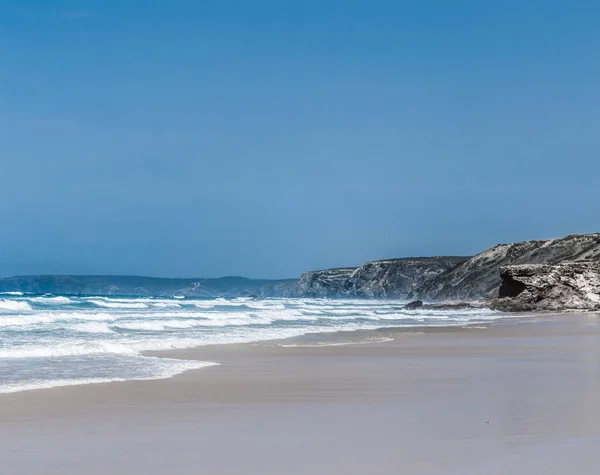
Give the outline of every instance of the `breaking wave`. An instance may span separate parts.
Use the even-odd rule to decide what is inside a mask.
[[[154,379],[168,377],[190,369],[205,367],[212,363],[151,357],[145,352],[190,348],[205,345],[259,342],[313,334],[395,327],[449,326],[483,323],[501,317],[498,313],[485,309],[404,311],[400,309],[402,302],[349,300],[335,301],[316,299],[200,299],[183,296],[155,298],[134,298],[101,296],[85,297],[4,293],[0,297],[0,393],[59,386],[139,379]],[[357,343],[329,341],[318,342],[315,346]],[[282,347],[311,345],[293,342]]]
[[[32,310],[32,309],[28,302],[24,301],[11,300],[7,299],[2,299],[0,302],[0,312],[5,311],[28,311]]]

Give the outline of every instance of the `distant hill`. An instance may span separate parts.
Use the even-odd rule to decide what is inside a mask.
[[[47,293],[69,295],[104,295],[127,296],[173,296],[178,295],[200,297],[236,297],[253,295],[265,297],[278,296],[285,296],[297,284],[297,279],[276,280],[252,279],[237,276],[217,278],[161,278],[137,276],[105,275],[37,275],[0,278],[0,292],[16,292]]]

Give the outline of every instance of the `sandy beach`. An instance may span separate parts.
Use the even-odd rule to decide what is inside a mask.
[[[160,355],[217,362],[219,366],[190,371],[171,379],[76,386],[0,395],[0,472],[13,475],[124,474],[413,474],[596,474],[600,460],[600,413],[596,407],[600,388],[600,316],[568,314],[509,319],[485,327],[396,330],[330,334],[255,344],[210,346]]]

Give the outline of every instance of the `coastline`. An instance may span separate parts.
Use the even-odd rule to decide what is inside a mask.
[[[478,326],[389,329],[315,335],[259,343],[208,346],[185,350],[151,353],[156,356],[217,362],[221,365],[186,372],[169,379],[119,382],[54,388],[0,395],[0,450],[5,470],[10,474],[199,473],[222,474],[231,473],[400,473],[419,474],[565,473],[566,469],[580,473],[592,473],[600,459],[596,449],[600,440],[600,419],[595,406],[600,387],[597,367],[600,354],[600,316],[589,313],[514,317]]]

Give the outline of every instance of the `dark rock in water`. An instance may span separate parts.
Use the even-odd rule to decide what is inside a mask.
[[[470,301],[497,297],[500,285],[499,267],[508,265],[525,264],[558,264],[562,262],[589,260],[600,260],[600,234],[589,234],[587,235],[574,235],[563,238],[543,241],[529,241],[495,246],[469,259],[457,266],[423,283],[415,292],[415,297],[428,301],[443,300],[455,300]]]
[[[468,257],[449,257],[403,258],[368,262],[358,268],[345,268],[324,270],[304,273],[297,286],[293,296],[302,297],[357,298],[391,298],[406,299],[422,284],[428,280],[464,262]]]
[[[476,308],[481,308],[482,306],[467,302],[459,302],[455,303],[443,303],[425,304],[420,308],[428,310],[460,310]]]
[[[555,265],[523,265],[505,266],[500,269],[500,274],[502,281],[499,291],[499,297],[493,300],[490,305],[493,309],[512,312],[535,311],[592,310],[600,310],[600,262],[593,261],[563,263]]]
[[[481,308],[483,305],[478,305],[468,302],[460,302],[440,303],[426,304],[419,300],[411,302],[402,307],[398,308],[400,310],[413,310],[417,309],[426,310],[459,310],[477,308]]]
[[[423,307],[423,302],[419,300],[415,300],[417,301],[413,301],[401,307],[401,309],[406,310],[414,310]]]

